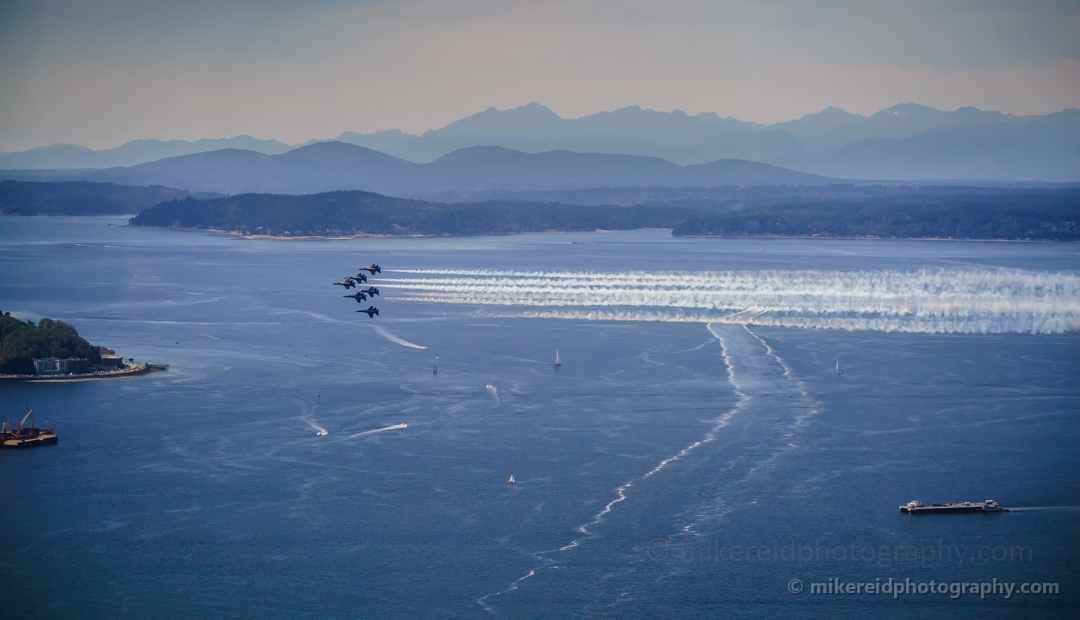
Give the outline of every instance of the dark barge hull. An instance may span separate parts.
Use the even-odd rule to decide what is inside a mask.
[[[50,436],[40,436],[35,438],[25,439],[9,439],[0,444],[0,448],[7,449],[21,449],[56,444],[58,441],[58,437],[54,435]]]
[[[991,505],[981,502],[966,502],[955,504],[905,505],[899,507],[900,511],[909,514],[943,514],[966,513],[981,513],[994,514],[1008,512],[1008,509],[1001,508],[995,504]]]

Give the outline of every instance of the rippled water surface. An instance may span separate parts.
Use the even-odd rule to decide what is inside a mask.
[[[123,218],[0,218],[0,309],[34,320],[45,316],[71,322],[87,338],[132,358],[170,363],[168,372],[115,381],[0,385],[0,417],[15,418],[27,402],[62,438],[56,447],[0,454],[0,579],[4,584],[3,615],[15,617],[752,617],[1071,616],[1080,602],[1080,298],[1080,245],[875,241],[673,239],[664,231],[426,239],[251,242],[197,233],[123,228]],[[1058,582],[1058,595],[811,594],[811,583],[840,582]],[[1008,514],[911,517],[898,512],[899,503],[988,499],[1015,509]],[[382,315],[370,320],[333,282],[374,261],[384,269],[371,280]]]

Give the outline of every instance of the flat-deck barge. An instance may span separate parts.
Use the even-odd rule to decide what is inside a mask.
[[[997,513],[1008,512],[1008,509],[1002,508],[995,500],[989,499],[982,502],[941,503],[931,504],[923,504],[915,500],[899,507],[900,511],[910,514],[933,514],[977,512],[982,513]]]
[[[14,449],[56,444],[58,439],[54,429],[50,428],[37,429],[33,416],[32,410],[27,405],[27,413],[14,429],[10,428],[8,422],[4,421],[0,427],[0,448],[9,449]],[[29,426],[25,425],[29,418]]]

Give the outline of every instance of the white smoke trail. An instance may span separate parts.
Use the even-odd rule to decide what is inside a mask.
[[[390,279],[381,285],[402,292],[398,299],[430,303],[559,308],[515,316],[609,320],[699,322],[736,321],[744,324],[839,329],[947,333],[992,333],[1009,332],[1058,333],[1080,329],[1080,275],[1075,272],[1039,272],[1010,269],[923,269],[915,271],[843,271],[641,272],[525,272],[469,270],[405,270],[411,277]],[[719,313],[746,312],[746,317],[721,319]]]

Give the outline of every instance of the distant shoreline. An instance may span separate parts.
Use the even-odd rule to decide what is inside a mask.
[[[434,238],[490,236],[508,236],[530,234],[571,233],[596,233],[619,232],[618,230],[602,229],[587,231],[566,231],[558,230],[461,234],[405,234],[401,235],[362,233],[352,235],[322,236],[304,235],[286,236],[259,234],[249,235],[234,231],[208,228],[168,227],[146,226],[126,224],[122,227],[209,233],[220,236],[246,240],[311,240],[320,241],[371,238],[399,239],[406,238]],[[850,236],[791,235],[671,235],[675,238],[688,239],[782,239],[815,240],[876,241],[940,241],[973,242],[1034,243],[1078,243],[1074,240],[1060,239],[1036,239],[932,237],[909,237],[877,236],[872,237]],[[672,230],[668,228],[646,227],[632,230]]]
[[[214,229],[185,229],[188,230],[206,230],[240,239],[251,240],[344,240],[364,238],[393,238],[416,237],[423,237],[429,235],[393,235],[360,233],[352,235],[329,236],[307,235],[286,236],[280,235],[252,234],[245,234],[234,231],[225,231]]]
[[[120,227],[161,230],[171,230],[183,232],[197,232],[208,233],[219,236],[245,240],[346,240],[368,238],[393,239],[440,238],[451,238],[489,236],[507,236],[531,234],[584,233],[598,233],[621,232],[625,231],[618,229],[602,229],[574,231],[554,230],[514,232],[470,233],[424,234],[389,234],[359,233],[351,235],[336,235],[330,236],[308,235],[291,235],[287,236],[260,234],[244,234],[237,231],[209,228],[149,226],[126,224]],[[670,230],[670,228],[647,227],[643,228],[624,230]]]
[[[363,238],[410,238],[436,236],[441,235],[395,235],[364,233],[349,235],[320,236],[310,235],[291,235],[287,236],[279,235],[256,234],[252,235],[242,233],[238,231],[211,228],[137,225],[128,223],[118,226],[122,228],[135,228],[157,230],[166,230],[184,232],[197,232],[208,233],[219,236],[247,240],[345,240]]]
[[[66,383],[121,378],[141,375],[169,369],[167,364],[128,362],[128,367],[121,370],[77,374],[57,375],[20,375],[0,374],[0,382],[52,383]]]
[[[726,240],[741,239],[784,239],[817,240],[875,241],[941,241],[964,242],[993,242],[1016,243],[1077,243],[1077,240],[1045,239],[977,238],[935,237],[894,237],[876,236],[872,237],[846,236],[796,235],[734,235],[730,236],[714,235],[678,235],[677,238],[690,239],[722,239]]]

